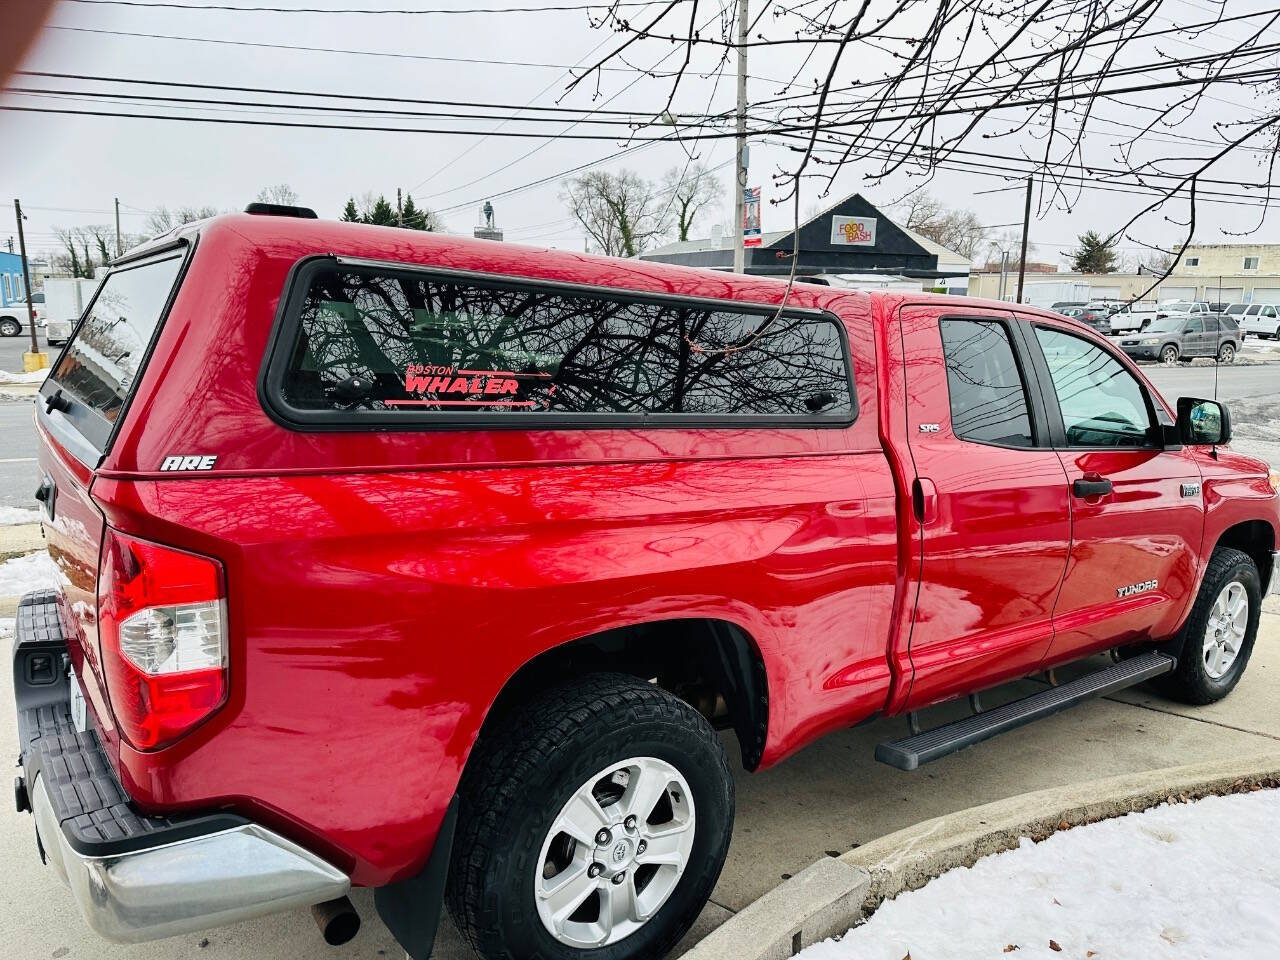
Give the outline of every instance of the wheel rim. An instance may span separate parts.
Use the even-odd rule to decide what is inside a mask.
[[[560,942],[578,948],[599,947],[615,943],[636,932],[659,910],[677,886],[691,855],[695,830],[694,803],[686,781],[675,767],[657,758],[641,757],[615,762],[584,783],[561,809],[543,842],[533,885],[539,917],[547,931]]]
[[[1212,680],[1219,680],[1229,671],[1238,658],[1249,623],[1248,596],[1244,586],[1238,581],[1233,581],[1223,588],[1211,609],[1204,637],[1203,652],[1206,673]]]
[[[1162,354],[1162,360],[1167,365],[1172,365],[1177,359],[1177,351],[1172,348],[1166,348]]]
[[[11,321],[5,321],[0,327],[0,332],[2,332],[4,336],[13,336],[20,332],[19,326]]]
[[[1229,345],[1225,345],[1220,352],[1220,360],[1227,363],[1231,363],[1234,357],[1234,348]]]

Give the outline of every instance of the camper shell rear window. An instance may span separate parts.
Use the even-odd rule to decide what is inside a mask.
[[[40,391],[50,414],[56,409],[99,454],[105,452],[143,370],[159,328],[171,301],[189,249],[184,245],[112,271],[101,284]],[[49,406],[49,397],[60,392],[60,397]]]
[[[265,404],[289,426],[350,429],[362,424],[402,430],[424,425],[449,428],[582,426],[849,425],[857,414],[845,330],[834,315],[816,310],[786,310],[728,301],[635,294],[626,291],[319,257],[296,268],[262,380]]]

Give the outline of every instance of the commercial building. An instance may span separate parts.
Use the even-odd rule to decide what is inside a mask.
[[[799,225],[798,257],[794,230],[775,231],[761,234],[759,245],[745,248],[745,273],[786,277],[794,269],[798,276],[832,285],[915,290],[941,288],[963,293],[967,285],[971,261],[895,223],[859,194],[851,195]],[[733,269],[733,240],[732,236],[671,243],[641,254],[640,259],[723,270]]]
[[[21,257],[17,254],[5,252],[0,252],[0,307],[7,307],[19,301],[25,300],[25,288],[23,282],[23,275]]]

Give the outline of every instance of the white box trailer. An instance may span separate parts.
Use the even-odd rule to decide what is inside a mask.
[[[46,339],[50,345],[63,344],[69,339],[76,323],[91,300],[99,282],[95,279],[49,278],[44,279],[45,307],[43,313],[46,319]]]

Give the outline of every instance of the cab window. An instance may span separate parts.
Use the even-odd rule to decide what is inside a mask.
[[[1049,368],[1069,447],[1142,447],[1150,445],[1152,439],[1150,414],[1143,389],[1138,381],[1116,358],[1089,341],[1054,329],[1036,326],[1036,334]]]
[[[963,319],[942,319],[940,329],[947,371],[953,434],[959,439],[1004,446],[1030,447],[1034,445],[1026,392],[1006,327],[1000,322]]]

